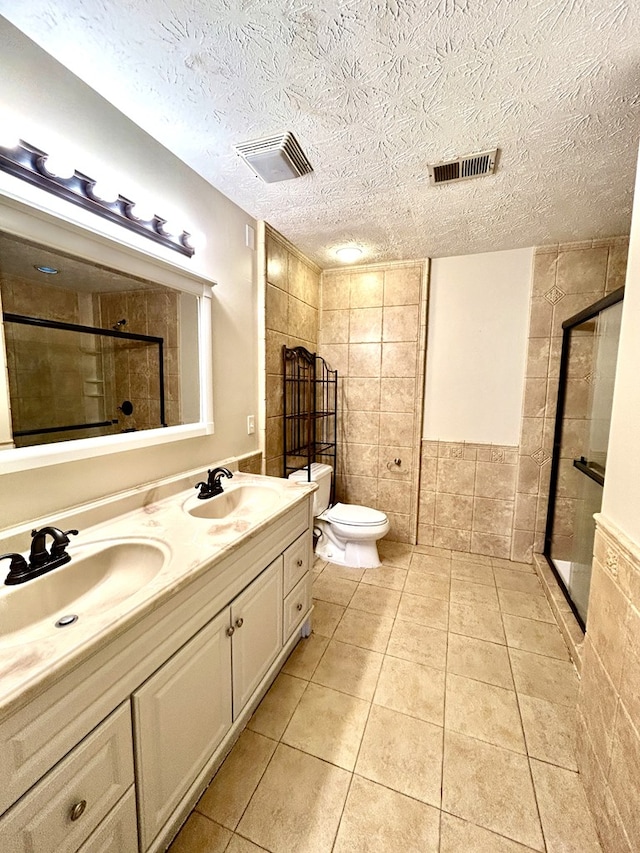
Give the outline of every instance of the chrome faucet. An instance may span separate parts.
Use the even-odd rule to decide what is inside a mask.
[[[207,482],[200,482],[196,484],[195,488],[200,488],[198,499],[207,499],[223,493],[221,482],[222,477],[232,478],[233,474],[230,470],[224,467],[219,467],[208,470],[208,478]]]
[[[64,532],[54,527],[48,526],[39,530],[35,529],[31,532],[32,539],[29,560],[29,564],[21,554],[7,554],[0,556],[0,560],[11,559],[9,574],[5,580],[5,585],[15,585],[39,576],[70,561],[71,557],[66,551],[66,546],[70,544],[69,535],[77,535],[79,531],[74,529]],[[47,551],[46,544],[47,536],[51,536],[53,540],[50,551]]]

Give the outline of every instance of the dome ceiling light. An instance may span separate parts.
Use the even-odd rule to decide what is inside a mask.
[[[362,248],[355,246],[344,246],[335,250],[335,254],[338,259],[339,260],[344,263],[352,263],[360,259],[363,254]]]

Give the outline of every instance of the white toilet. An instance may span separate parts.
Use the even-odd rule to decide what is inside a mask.
[[[385,513],[377,510],[362,506],[338,503],[330,507],[331,479],[332,469],[330,465],[312,462],[310,479],[318,484],[318,489],[314,494],[314,527],[318,529],[320,534],[315,551],[319,557],[335,564],[362,568],[373,568],[381,565],[377,548],[377,541],[386,535],[390,528],[390,523]],[[288,478],[305,482],[309,479],[307,469],[291,473]]]

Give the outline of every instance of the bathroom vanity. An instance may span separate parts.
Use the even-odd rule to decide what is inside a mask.
[[[311,500],[315,485],[236,473],[221,496],[199,501],[192,487],[203,474],[199,470],[44,522],[81,530],[68,547],[71,562],[23,585],[0,591],[0,839],[2,853],[43,853],[159,851],[166,847],[198,799],[303,632],[308,634],[311,609],[310,575],[312,557]],[[27,527],[7,534],[0,543],[4,550],[24,550],[30,540]],[[56,619],[75,614],[79,619],[63,628],[55,627]]]

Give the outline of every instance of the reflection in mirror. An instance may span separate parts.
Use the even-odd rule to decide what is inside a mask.
[[[9,380],[12,431],[15,447],[19,447],[199,422],[200,416],[198,357],[198,300],[195,296],[45,248],[0,231],[0,289]]]

